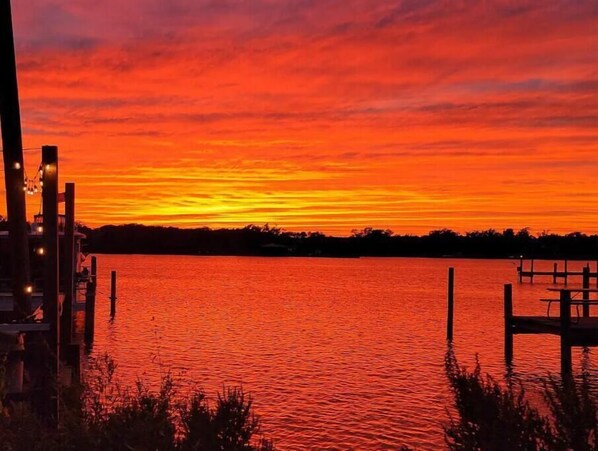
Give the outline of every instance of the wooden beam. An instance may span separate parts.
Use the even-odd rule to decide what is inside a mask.
[[[26,207],[24,187],[24,168],[22,138],[17,76],[10,0],[0,0],[0,115],[6,195],[7,214],[10,242],[12,280],[13,294],[15,302],[15,313],[9,319],[21,319],[31,314],[30,289],[31,284],[30,275],[29,248],[27,229]]]
[[[75,183],[66,183],[64,196],[65,200],[65,227],[63,253],[63,271],[62,278],[64,286],[65,299],[62,305],[62,313],[60,319],[60,324],[61,344],[63,348],[71,344],[72,338],[72,318],[73,304],[75,295],[74,278],[75,258],[74,239],[75,217]]]
[[[56,146],[42,146],[43,189],[42,193],[43,219],[44,263],[44,322],[49,324],[50,330],[46,335],[48,350],[46,369],[47,382],[44,388],[45,405],[44,412],[52,422],[58,422],[58,399],[57,384],[59,372],[60,346],[60,330],[58,293],[59,289],[58,254],[58,205],[57,201],[58,189],[58,150]]]

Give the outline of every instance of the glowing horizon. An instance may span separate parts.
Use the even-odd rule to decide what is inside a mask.
[[[173,1],[137,0],[118,2],[13,0],[13,8],[25,149],[52,143],[59,146],[61,180],[77,182],[77,219],[88,225],[136,223],[194,227],[236,227],[266,223],[294,231],[319,231],[340,236],[367,226],[392,229],[396,234],[423,233],[444,227],[459,231],[529,227],[534,231],[598,233],[598,3],[591,1],[505,1],[484,2],[327,0],[322,1],[226,0]],[[34,173],[40,155],[26,151],[27,171]],[[29,198],[28,215],[33,215],[40,201]],[[3,185],[0,215],[5,213]]]

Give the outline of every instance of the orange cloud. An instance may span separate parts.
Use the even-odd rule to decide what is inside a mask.
[[[62,178],[78,182],[78,218],[90,225],[132,222],[186,226],[233,226],[265,222],[296,230],[317,230],[341,234],[368,225],[393,229],[400,233],[419,233],[443,226],[459,230],[529,226],[536,230],[598,232],[597,88],[598,36],[595,25],[598,11],[595,1],[454,2],[436,1],[368,2],[364,0],[284,2],[267,0],[94,2],[75,0],[63,3],[35,0],[28,6],[14,2],[25,147],[53,144],[60,145]],[[28,153],[28,166],[34,171],[38,156]]]

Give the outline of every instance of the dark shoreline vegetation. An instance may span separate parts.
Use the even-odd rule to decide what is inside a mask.
[[[79,230],[87,235],[87,253],[121,254],[217,255],[260,256],[360,257],[369,256],[504,258],[517,258],[521,255],[538,258],[598,259],[598,235],[588,235],[578,232],[562,235],[543,233],[536,236],[530,233],[529,229],[497,231],[493,229],[460,234],[448,229],[436,230],[422,236],[395,234],[389,230],[366,228],[355,232],[349,237],[335,237],[316,232],[288,232],[276,227],[251,225],[236,229],[214,229],[206,228],[186,229],[131,224],[118,226],[108,225],[93,229],[81,225]]]
[[[182,387],[168,374],[162,378],[160,386],[157,390],[152,390],[140,379],[133,387],[123,387],[115,377],[116,364],[106,355],[91,360],[86,379],[82,384],[61,389],[61,417],[57,429],[31,410],[26,402],[10,402],[3,404],[3,359],[0,354],[0,451],[56,451],[60,450],[117,451],[145,450],[172,451],[275,451],[274,444],[262,435],[260,418],[254,413],[252,398],[239,387],[224,388],[213,401],[209,399],[201,389],[192,389],[182,394]]]

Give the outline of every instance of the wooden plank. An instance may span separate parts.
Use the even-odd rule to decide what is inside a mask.
[[[9,324],[0,324],[0,333],[4,333],[9,334],[25,332],[46,332],[50,329],[48,323],[11,323]]]

